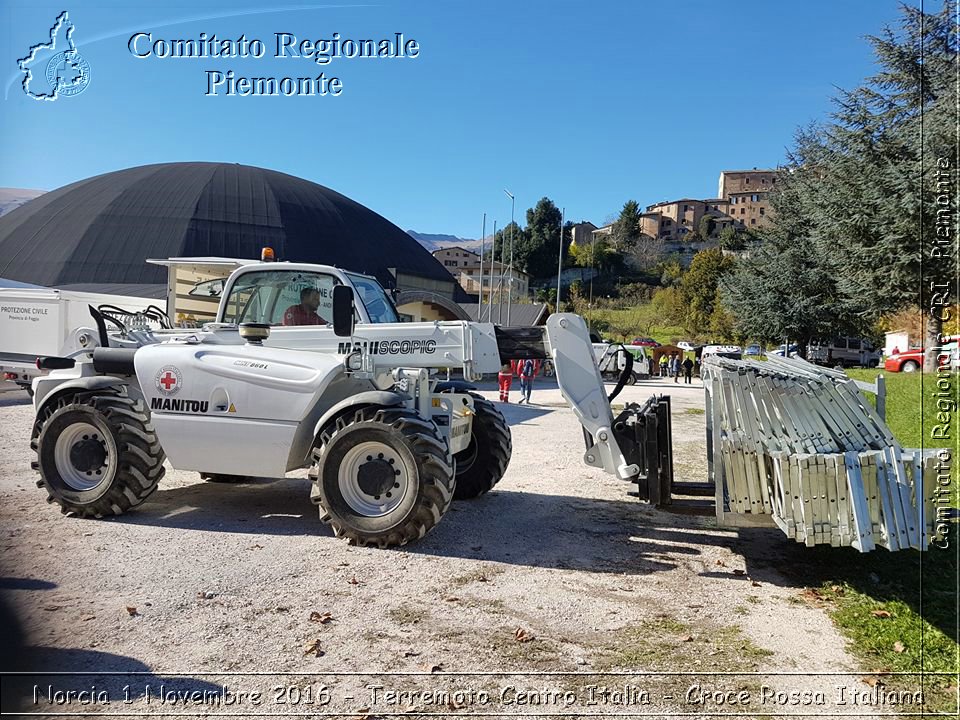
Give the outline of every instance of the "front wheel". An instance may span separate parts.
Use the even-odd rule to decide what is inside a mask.
[[[901,367],[901,371],[905,373],[910,373],[918,371],[920,369],[920,365],[916,361],[908,360],[903,363]]]
[[[38,456],[32,467],[41,474],[37,485],[47,491],[49,502],[59,504],[64,514],[96,518],[120,514],[142,503],[156,488],[164,473],[164,453],[149,420],[149,414],[141,401],[118,395],[102,395],[63,401],[58,407],[47,409],[37,423],[36,437],[31,444]]]
[[[474,402],[474,414],[471,425],[471,439],[467,448],[454,456],[456,463],[456,481],[455,500],[470,499],[489,492],[504,475],[512,455],[512,442],[510,429],[503,416],[492,402],[475,393],[468,393]]]
[[[396,408],[366,407],[340,418],[320,435],[309,474],[312,481],[311,500],[320,507],[321,520],[331,525],[336,537],[346,537],[352,544],[385,547],[402,545],[422,537],[440,521],[452,502],[456,480],[447,445],[433,423],[424,420],[412,411]]]

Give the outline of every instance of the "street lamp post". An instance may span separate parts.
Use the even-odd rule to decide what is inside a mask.
[[[479,271],[479,288],[478,309],[477,320],[482,322],[483,306],[483,296],[484,282],[483,284],[484,273],[483,258],[485,246],[485,234],[486,214],[484,211],[483,216],[482,230],[481,237],[481,247]]]
[[[497,221],[494,219],[491,249],[490,274],[488,310],[488,322],[493,322],[493,316],[494,280],[494,271],[496,260],[496,241]]]
[[[510,327],[512,298],[513,274],[514,223],[514,218],[515,196],[508,190],[504,189],[504,191],[511,200],[511,222],[509,263],[507,271],[508,275],[508,293],[507,316],[507,326]]]
[[[558,257],[558,267],[557,288],[557,292],[555,304],[556,312],[560,312],[561,279],[564,241],[563,236],[565,213],[565,208],[563,208],[561,212],[560,231],[560,239]]]

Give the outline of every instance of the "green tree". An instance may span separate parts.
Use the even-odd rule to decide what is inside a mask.
[[[826,260],[842,295],[850,304],[862,304],[868,321],[919,303],[927,314],[927,369],[933,369],[933,348],[942,344],[943,316],[939,309],[956,301],[957,252],[956,235],[951,229],[938,234],[944,223],[938,222],[944,165],[951,169],[957,155],[955,93],[958,42],[955,24],[956,1],[947,0],[939,13],[924,13],[918,8],[903,4],[898,28],[886,28],[879,37],[868,37],[880,71],[853,90],[840,92],[835,99],[836,109],[828,123],[799,131],[789,164],[815,248]],[[955,218],[955,200],[948,197],[946,210]]]
[[[758,232],[759,241],[750,245],[750,251],[739,259],[734,270],[721,283],[723,303],[735,316],[735,329],[741,335],[767,343],[796,341],[803,357],[810,340],[862,329],[863,306],[844,297],[838,287],[836,276],[823,252],[810,236],[810,224],[804,204],[804,190],[792,173],[780,173],[777,179],[778,192],[771,196],[773,211],[769,225]]]
[[[515,244],[514,264],[534,277],[547,277],[556,274],[561,234],[561,212],[549,198],[543,196],[534,207],[527,210],[526,217],[527,225],[524,234]]]
[[[719,243],[721,248],[733,252],[743,251],[746,247],[747,243],[747,237],[746,233],[737,230],[731,226],[727,226],[721,231]]]
[[[511,236],[513,247],[513,262],[516,267],[523,269],[525,268],[518,263],[518,248],[524,244],[524,238],[525,232],[515,221],[496,231],[494,245],[496,252],[495,260],[501,262],[506,266],[509,265],[511,257]]]
[[[679,287],[681,300],[685,311],[683,325],[690,332],[701,333],[710,331],[711,318],[719,303],[718,287],[722,278],[731,271],[734,265],[733,259],[726,255],[718,248],[712,248],[695,253],[689,269],[682,277]]]
[[[701,217],[698,229],[700,239],[706,241],[713,235],[716,224],[714,219],[710,214],[706,214]]]
[[[624,205],[617,219],[611,229],[611,235],[614,248],[619,252],[625,254],[634,246],[641,234],[640,218],[643,210],[635,200],[628,200]]]

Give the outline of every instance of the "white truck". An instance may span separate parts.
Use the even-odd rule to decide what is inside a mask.
[[[98,307],[111,324],[120,323],[127,327],[159,324],[158,308],[149,309],[159,301],[146,298],[42,288],[0,288],[0,391],[17,390],[30,390],[32,379],[43,373],[36,366],[37,358],[43,356],[74,357],[87,352],[99,344],[97,328],[89,307]]]
[[[325,265],[243,262],[225,278],[192,278],[193,287],[179,287],[175,276],[185,267],[213,269],[215,260],[171,260],[171,300],[219,297],[211,322],[196,330],[137,328],[109,331],[101,318],[96,325],[100,347],[76,357],[42,357],[37,365],[52,372],[33,383],[36,418],[31,440],[39,486],[67,514],[89,517],[116,515],[138,506],[157,488],[167,459],[173,467],[214,476],[253,475],[276,477],[308,467],[312,500],[336,534],[360,545],[394,546],[420,538],[440,520],[454,498],[475,498],[493,488],[506,470],[512,449],[509,426],[496,407],[464,383],[440,382],[437,370],[460,368],[467,382],[497,371],[506,359],[527,357],[552,360],[562,393],[584,429],[584,462],[631,483],[664,473],[669,454],[654,451],[663,432],[645,421],[643,408],[630,403],[614,418],[582,317],[566,314],[551,315],[545,328],[500,328],[490,324],[466,322],[401,323],[388,293],[372,278]]]

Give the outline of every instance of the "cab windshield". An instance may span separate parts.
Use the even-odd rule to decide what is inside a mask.
[[[278,270],[249,272],[238,277],[231,287],[224,310],[222,322],[237,324],[247,322],[263,323],[276,326],[325,325],[332,320],[332,289],[338,282],[336,278],[325,273],[295,270]]]
[[[378,282],[373,278],[352,273],[346,273],[356,289],[360,300],[365,307],[371,323],[399,323],[399,318],[392,302]]]
[[[332,307],[333,287],[341,282],[337,278],[327,273],[302,270],[277,269],[268,271],[259,270],[242,274],[231,286],[225,305],[221,322],[237,324],[251,322],[280,326],[325,325],[332,321]],[[346,273],[356,289],[356,304],[363,304],[372,323],[393,323],[400,321],[391,301],[377,281],[373,278],[352,273]]]

